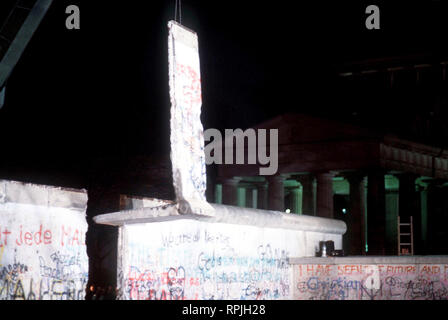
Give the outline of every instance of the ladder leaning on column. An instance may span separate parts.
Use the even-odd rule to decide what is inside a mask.
[[[413,229],[413,218],[411,215],[409,222],[403,223],[401,222],[400,217],[399,215],[398,217],[398,255],[413,255],[414,253]],[[402,241],[402,236],[406,236],[408,240],[403,242]],[[404,233],[401,227],[405,227],[407,229]]]

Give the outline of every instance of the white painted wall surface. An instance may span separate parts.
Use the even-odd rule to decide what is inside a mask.
[[[222,223],[211,223],[194,220],[181,219],[172,221],[135,224],[126,224],[120,227],[118,274],[119,294],[121,299],[164,299],[168,300],[183,299],[250,299],[293,299],[292,269],[288,262],[288,258],[315,254],[319,240],[333,240],[337,249],[341,247],[341,234],[334,235],[294,230]]]
[[[0,300],[51,300],[84,299],[88,273],[88,261],[85,242],[85,234],[87,230],[87,223],[85,217],[85,210],[29,204],[11,202],[11,197],[32,199],[35,195],[42,202],[46,194],[49,200],[56,195],[58,204],[67,199],[65,204],[70,203],[70,199],[62,197],[63,193],[59,188],[54,194],[50,189],[33,185],[31,190],[25,185],[13,182],[1,182],[2,190],[16,190],[8,195],[8,191],[0,192],[0,244]]]
[[[385,262],[374,264],[362,264],[362,259],[358,259],[358,263],[318,264],[298,264],[292,265],[294,272],[294,298],[298,300],[448,300],[448,264],[422,263],[407,263],[402,264],[388,263],[387,259],[395,257],[384,257]]]

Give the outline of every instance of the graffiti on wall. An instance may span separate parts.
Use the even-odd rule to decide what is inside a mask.
[[[448,300],[448,265],[432,264],[413,264],[409,265],[397,264],[383,265],[379,264],[375,265],[304,265],[294,265],[295,288],[294,296],[298,299],[323,300]]]
[[[174,186],[177,200],[194,200],[205,202],[206,176],[203,128],[200,117],[202,103],[200,65],[197,34],[171,20],[168,24],[169,32],[168,42],[169,64],[169,79],[171,110],[171,118],[170,122],[171,130],[171,156]]]
[[[65,209],[53,213],[41,212],[33,214],[22,212],[3,212],[0,207],[0,300],[75,300],[84,299],[88,273],[88,264],[86,251],[85,236],[87,226],[84,216],[76,212],[71,212]]]
[[[291,271],[288,261],[289,252],[295,250],[294,245],[297,241],[289,241],[289,248],[285,247],[286,238],[294,235],[284,231],[272,229],[268,237],[263,238],[253,227],[229,225],[222,224],[218,227],[208,223],[184,221],[177,223],[159,223],[125,226],[126,250],[123,254],[121,271],[118,282],[121,286],[119,294],[121,299],[152,300],[199,300],[234,299],[250,300],[263,299],[289,299],[291,295]]]

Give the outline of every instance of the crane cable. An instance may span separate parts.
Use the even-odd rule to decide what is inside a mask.
[[[179,23],[182,24],[182,7],[181,0],[175,0],[175,9],[174,20]],[[178,18],[179,16],[179,20],[177,20]]]

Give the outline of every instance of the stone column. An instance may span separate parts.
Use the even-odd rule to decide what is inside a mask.
[[[260,183],[258,184],[257,185],[257,208],[260,209],[268,209],[268,188],[266,183]]]
[[[291,197],[291,212],[294,213],[298,214],[302,214],[302,209],[300,195],[301,188],[299,187],[295,187],[297,188],[292,188],[290,189]]]
[[[221,183],[217,183],[215,186],[214,191],[214,203],[221,204],[222,204],[222,185]]]
[[[349,182],[350,186],[349,202],[346,238],[348,251],[346,253],[350,255],[361,255],[365,253],[365,235],[364,228],[365,224],[364,220],[365,204],[364,187],[365,189],[365,180],[363,175],[359,173],[354,173],[346,175],[346,177]]]
[[[334,217],[333,206],[333,181],[334,173],[326,172],[324,173],[318,173],[317,176],[316,196],[317,200],[317,210],[316,212],[318,217],[332,218]]]
[[[427,237],[428,215],[428,184],[427,184],[422,187],[422,189],[420,193],[420,201],[421,207],[420,205],[421,215],[421,239],[422,243],[421,247],[423,254],[427,254]]]
[[[237,191],[239,181],[242,180],[239,178],[226,178],[228,179],[223,179],[221,180],[222,186],[222,203],[226,205],[228,205],[237,206],[237,202],[238,200],[237,195],[238,189]]]
[[[437,189],[438,189],[436,184],[433,180],[428,183],[426,195],[427,199],[427,242],[426,240],[427,246],[427,250],[426,254],[435,254],[434,249],[433,251],[434,245],[434,233],[436,230],[434,227],[435,214],[437,213],[437,202],[438,204]]]
[[[413,227],[414,249],[414,254],[418,253],[421,243],[421,213],[419,209],[420,205],[419,196],[416,191],[416,186],[415,182],[418,176],[414,174],[410,173],[403,173],[395,175],[399,180],[399,196],[398,200],[399,204],[399,214],[401,222],[405,223],[409,221],[411,216],[413,217]],[[401,241],[405,242],[410,237],[403,236]],[[397,247],[394,251],[394,253],[398,254]]]
[[[268,209],[271,210],[279,211],[283,212],[285,210],[284,205],[284,181],[285,177],[281,175],[276,175],[274,176],[268,176],[267,181],[268,179]]]
[[[310,175],[302,175],[296,176],[296,180],[302,185],[302,214],[311,215],[315,216],[315,176],[308,174]]]
[[[375,170],[368,173],[367,207],[367,233],[368,255],[386,255],[385,244],[386,235],[385,230],[386,219],[385,208],[385,188],[384,171],[380,170]]]
[[[427,246],[428,250],[425,254],[437,255],[446,253],[446,237],[443,236],[446,229],[446,219],[444,213],[446,204],[444,203],[448,197],[448,191],[443,185],[446,181],[434,179],[429,182],[427,189]]]

